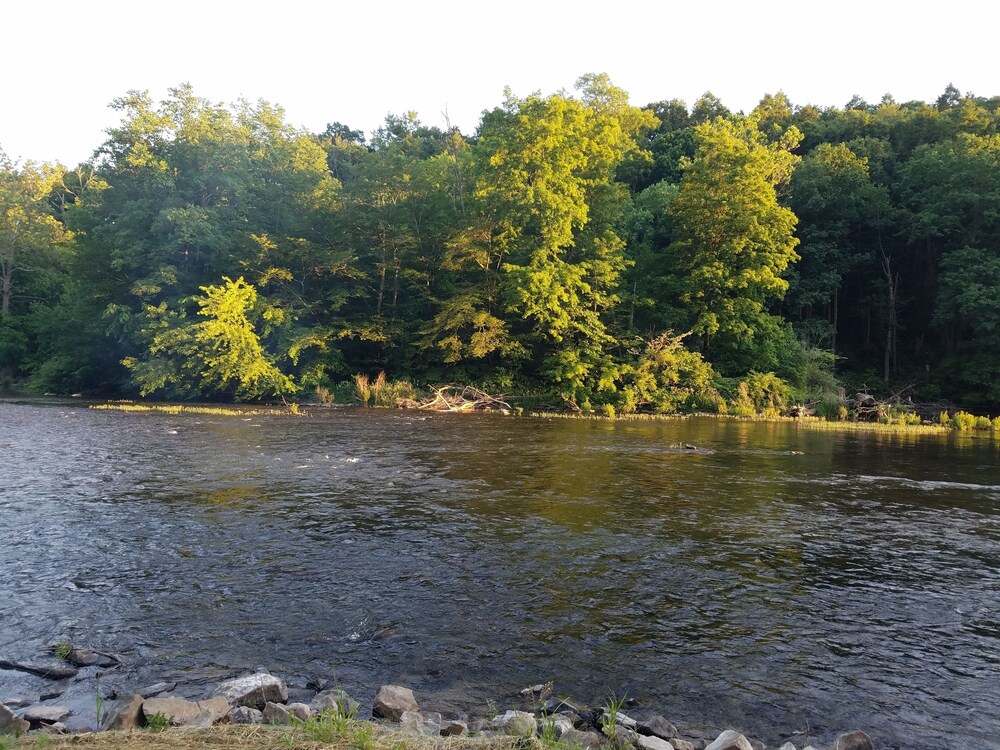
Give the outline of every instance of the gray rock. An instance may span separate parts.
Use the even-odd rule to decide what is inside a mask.
[[[437,737],[441,735],[441,714],[434,712],[404,711],[400,716],[399,722],[402,728],[412,733],[430,737]]]
[[[22,696],[14,696],[3,699],[0,703],[10,708],[19,708],[27,706],[31,704],[30,700]]]
[[[748,739],[741,734],[733,730],[726,730],[719,735],[714,741],[705,748],[705,750],[754,750]]]
[[[563,713],[559,713],[548,716],[543,716],[537,720],[537,734],[541,737],[545,737],[547,732],[551,731],[555,738],[559,739],[567,732],[575,728],[574,721],[576,717]]]
[[[572,729],[562,736],[560,741],[572,747],[595,748],[599,747],[605,740],[601,735],[595,732],[584,732],[576,729]]]
[[[127,731],[141,727],[143,723],[142,709],[143,705],[143,696],[139,694],[134,694],[116,702],[103,719],[100,729],[105,730],[118,730]]]
[[[357,714],[360,704],[340,688],[323,691],[314,696],[310,704],[312,711],[317,714],[331,712],[339,716],[353,717]]]
[[[74,648],[66,655],[66,660],[78,667],[96,666],[103,667],[112,667],[121,664],[120,660],[110,655],[84,648]]]
[[[381,685],[378,690],[375,697],[373,707],[373,716],[377,718],[383,718],[397,723],[404,712],[419,712],[419,707],[410,688],[393,685]]]
[[[636,746],[645,750],[675,750],[674,746],[670,742],[655,735],[639,735],[636,741]]]
[[[251,725],[264,724],[264,719],[263,713],[259,710],[243,706],[238,706],[231,709],[227,715],[227,722],[231,724]]]
[[[797,750],[794,744],[790,742],[786,742],[777,749],[780,750]]]
[[[468,734],[469,730],[468,724],[464,721],[456,719],[445,721],[441,724],[440,733],[443,736],[459,736]]]
[[[670,740],[675,750],[697,750],[696,745],[690,741],[678,738],[674,738]],[[707,743],[702,743],[702,746]]]
[[[848,733],[843,734],[838,737],[834,746],[834,750],[873,750],[873,744],[870,736],[860,730],[855,730]]]
[[[599,723],[603,726],[613,718],[615,726],[624,727],[629,729],[636,730],[638,723],[633,719],[621,712],[617,712],[612,716],[610,712],[606,709],[602,708],[597,718]]]
[[[62,706],[52,706],[36,704],[27,708],[22,711],[21,716],[24,719],[35,725],[48,724],[59,722],[71,715],[70,709]]]
[[[287,708],[289,713],[300,721],[307,721],[312,718],[312,711],[309,705],[299,702],[287,703]]]
[[[254,708],[263,709],[267,702],[284,703],[288,697],[287,687],[283,680],[268,673],[263,672],[223,682],[216,688],[216,694],[225,697],[230,704],[237,705],[242,705]]]
[[[536,721],[534,715],[523,711],[508,710],[503,714],[494,717],[491,723],[492,727],[508,735],[515,736],[534,736],[536,731]]]
[[[488,719],[478,718],[469,723],[469,733],[481,734],[489,730],[490,722]]]
[[[263,716],[265,723],[273,725],[286,725],[291,723],[291,715],[287,707],[281,704],[268,701],[263,708]]]
[[[18,717],[5,705],[0,704],[0,735],[7,734],[18,734],[26,732],[30,729],[30,723]]]
[[[152,716],[161,714],[174,726],[203,727],[210,726],[220,719],[228,714],[229,708],[228,701],[220,695],[207,701],[196,702],[174,697],[144,699],[142,707],[143,715],[147,723]]]
[[[168,682],[159,682],[136,691],[142,698],[149,698],[158,696],[164,693],[168,693],[176,688],[176,683]]]
[[[661,716],[655,716],[645,721],[640,722],[636,728],[640,734],[654,736],[662,739],[671,740],[678,736],[676,727],[665,718]]]
[[[68,733],[69,731],[66,725],[61,722],[53,722],[55,723],[42,725],[40,731],[44,734],[55,734],[59,735]]]
[[[546,714],[565,713],[571,713],[577,715],[581,715],[581,709],[575,706],[566,700],[554,698],[548,698],[541,707]]]

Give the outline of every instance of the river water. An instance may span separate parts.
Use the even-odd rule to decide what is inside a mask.
[[[367,700],[381,681],[411,685],[424,707],[484,714],[490,705],[510,706],[521,686],[553,680],[556,693],[595,705],[627,693],[633,714],[662,713],[680,726],[734,727],[775,746],[801,729],[819,744],[852,727],[868,730],[880,748],[1000,748],[1000,450],[995,442],[960,437],[811,432],[786,425],[697,418],[659,422],[616,422],[334,409],[297,417],[168,416],[91,411],[73,404],[6,401],[0,412],[0,658],[28,658],[57,638],[123,655],[126,665],[102,678],[123,691],[168,678],[190,693],[247,669],[263,666],[299,684],[324,678]],[[0,694],[44,692],[40,678],[0,670]]]

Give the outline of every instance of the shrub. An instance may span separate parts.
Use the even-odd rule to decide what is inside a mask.
[[[958,411],[952,418],[952,424],[954,428],[960,431],[970,431],[975,429],[976,425],[976,417],[969,413],[962,411]]]

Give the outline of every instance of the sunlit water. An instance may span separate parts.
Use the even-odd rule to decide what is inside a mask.
[[[628,693],[634,714],[662,713],[680,725],[734,727],[775,746],[799,729],[820,743],[851,727],[868,730],[880,748],[1000,748],[1000,451],[991,440],[807,432],[790,426],[705,419],[631,423],[325,409],[311,416],[242,418],[99,413],[68,404],[0,403],[0,658],[27,658],[58,637],[123,655],[127,666],[103,675],[104,685],[125,690],[169,678],[194,698],[218,680],[263,666],[299,685],[322,677],[365,699],[385,680],[410,685],[427,708],[484,714],[489,704],[515,705],[520,687],[553,679],[556,692],[594,704]],[[0,699],[15,692],[35,697],[53,684],[17,672],[0,671]],[[65,696],[93,704],[93,671],[87,671]]]

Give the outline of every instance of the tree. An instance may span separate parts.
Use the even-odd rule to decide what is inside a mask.
[[[749,344],[757,332],[767,329],[767,304],[782,297],[789,284],[782,276],[789,264],[796,260],[795,215],[777,202],[776,187],[787,182],[798,159],[791,151],[802,139],[794,126],[768,144],[752,118],[719,119],[697,126],[698,149],[668,210],[675,224],[671,252],[677,260],[681,302],[688,310],[687,326],[701,336],[704,351],[724,360],[722,370],[737,364],[731,359],[738,349]]]
[[[545,373],[569,402],[593,392],[614,390],[614,366],[608,350],[615,344],[603,316],[618,303],[617,286],[625,266],[624,245],[614,226],[626,196],[613,181],[615,167],[634,149],[641,130],[657,125],[651,114],[629,106],[625,94],[611,85],[606,76],[585,76],[580,82],[583,101],[560,95],[517,99],[509,94],[505,106],[485,116],[476,150],[486,167],[477,186],[477,195],[494,218],[495,241],[506,259],[508,309],[530,322],[532,344],[543,359]]]
[[[229,396],[242,400],[293,393],[297,389],[292,380],[278,369],[273,358],[265,352],[250,314],[265,322],[279,314],[273,307],[259,310],[256,290],[241,277],[235,281],[225,277],[223,286],[206,286],[201,288],[203,294],[194,298],[203,321],[189,323],[183,311],[172,312],[163,304],[147,311],[144,333],[148,339],[148,356],[141,359],[128,357],[123,363],[130,370],[142,395],[160,392],[188,398],[202,396]]]

